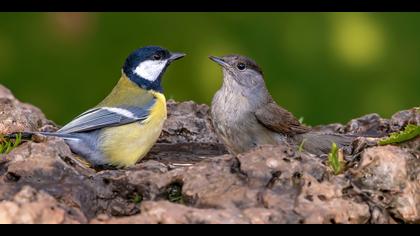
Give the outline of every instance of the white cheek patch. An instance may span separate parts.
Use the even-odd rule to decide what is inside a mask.
[[[134,71],[137,75],[145,79],[150,81],[154,81],[158,78],[162,71],[165,67],[167,63],[167,60],[158,61],[152,60],[148,60],[139,64]]]

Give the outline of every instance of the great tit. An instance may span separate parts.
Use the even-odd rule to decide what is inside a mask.
[[[94,108],[83,113],[56,132],[25,133],[24,136],[36,134],[63,138],[73,152],[87,160],[93,166],[112,166],[120,168],[133,166],[148,153],[157,140],[161,133],[164,122],[167,117],[166,99],[164,95],[161,83],[164,72],[172,62],[185,56],[183,53],[171,53],[166,49],[156,46],[148,46],[139,49],[130,54],[123,65],[121,78],[110,94]]]
[[[210,56],[210,59],[223,67],[223,85],[217,92],[213,98],[211,109],[212,120],[217,134],[231,153],[236,154],[244,152],[261,145],[266,144],[270,144],[274,145],[283,142],[288,142],[294,144],[301,145],[305,150],[314,154],[323,154],[329,152],[334,142],[341,147],[350,145],[355,138],[355,136],[330,133],[315,132],[309,127],[302,124],[288,111],[277,104],[272,98],[266,87],[262,71],[255,61],[249,58],[239,55],[228,55],[221,58]]]

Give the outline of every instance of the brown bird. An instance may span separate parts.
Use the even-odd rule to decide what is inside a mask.
[[[234,154],[242,153],[260,145],[267,144],[278,144],[285,141],[297,145],[301,145],[303,149],[314,154],[321,154],[328,153],[331,149],[333,141],[340,147],[347,146],[351,144],[355,137],[340,134],[315,132],[309,127],[302,124],[288,111],[277,104],[272,98],[266,87],[262,71],[255,61],[246,57],[239,55],[228,55],[220,58],[212,56],[209,58],[223,67],[223,85],[217,92],[213,98],[211,109],[211,113],[214,127],[218,135],[229,151]]]

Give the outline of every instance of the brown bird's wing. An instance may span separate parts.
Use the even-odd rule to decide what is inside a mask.
[[[273,100],[264,106],[258,109],[255,113],[255,115],[258,121],[267,128],[276,132],[288,135],[300,134],[310,131],[310,128],[301,124],[293,115],[293,114],[277,105]]]

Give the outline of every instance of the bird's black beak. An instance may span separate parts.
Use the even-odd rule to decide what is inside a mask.
[[[230,64],[226,63],[224,59],[217,57],[213,56],[209,56],[209,59],[215,62],[225,68],[228,69],[229,65]]]
[[[185,56],[187,55],[185,53],[181,53],[175,52],[173,54],[172,52],[169,58],[170,63],[171,62],[179,59],[184,57]]]

